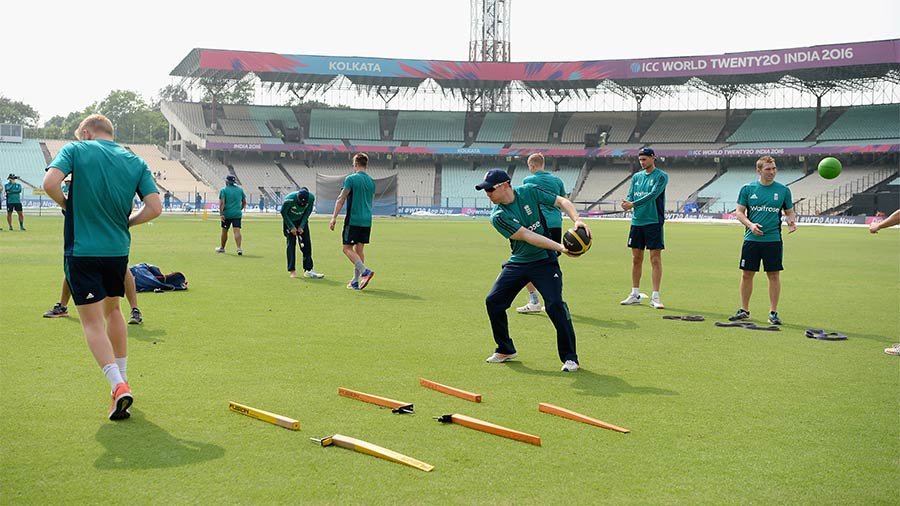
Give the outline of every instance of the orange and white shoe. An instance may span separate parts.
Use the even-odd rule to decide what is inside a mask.
[[[121,420],[129,418],[131,416],[127,409],[133,404],[133,398],[129,387],[127,383],[123,382],[116,385],[116,386],[112,393],[112,404],[108,416],[110,420]]]
[[[368,284],[371,279],[374,275],[374,271],[368,269],[360,275],[358,286],[359,284],[359,290],[364,289]]]

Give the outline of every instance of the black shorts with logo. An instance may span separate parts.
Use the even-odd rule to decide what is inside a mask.
[[[345,224],[342,233],[342,242],[345,245],[360,244],[369,244],[371,227],[364,227]]]
[[[15,212],[13,211],[21,212],[23,211],[23,207],[21,203],[7,203],[7,211],[10,213]]]
[[[758,272],[762,261],[765,272],[774,272],[783,270],[783,245],[782,241],[765,242],[755,241],[744,241],[742,248],[740,264],[740,270]]]
[[[65,274],[75,306],[90,304],[101,301],[107,297],[121,297],[125,294],[124,282],[128,265],[128,257],[70,257],[65,257]]]
[[[628,248],[638,249],[661,250],[665,249],[664,242],[663,223],[658,223],[654,224],[644,225],[639,226],[635,225],[631,225],[628,241]]]
[[[241,228],[241,218],[226,218],[221,221],[221,228],[227,230],[232,226],[237,229]]]

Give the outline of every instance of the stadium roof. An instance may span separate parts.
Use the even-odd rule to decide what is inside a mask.
[[[193,49],[170,74],[188,79],[240,79],[251,72],[271,87],[282,87],[294,84],[325,85],[342,75],[356,85],[415,88],[428,78],[446,90],[504,88],[516,80],[531,89],[540,91],[592,89],[607,81],[624,88],[648,88],[670,86],[700,81],[707,86],[720,87],[774,83],[786,78],[801,82],[820,83],[877,79],[900,83],[900,39],[887,40],[699,56],[569,62],[480,62],[396,59],[358,57],[297,55],[199,48]]]

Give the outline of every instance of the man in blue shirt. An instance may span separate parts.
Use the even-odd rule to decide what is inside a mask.
[[[544,299],[546,312],[557,332],[558,357],[563,363],[562,372],[574,372],[580,368],[576,347],[576,338],[568,307],[562,297],[562,274],[558,262],[559,253],[568,253],[564,246],[549,237],[549,228],[540,206],[552,204],[563,210],[573,221],[576,227],[584,228],[590,236],[590,230],[580,219],[574,205],[567,199],[528,183],[513,189],[508,173],[499,169],[492,169],[486,173],[484,181],[475,186],[476,190],[483,190],[495,206],[491,215],[492,226],[505,238],[509,239],[512,255],[502,269],[485,301],[494,339],[497,345],[495,352],[485,360],[490,363],[502,363],[517,357],[516,349],[509,333],[506,311],[516,296],[529,282],[533,283]]]
[[[782,325],[777,309],[781,291],[780,272],[783,268],[783,245],[781,229],[782,209],[787,216],[788,233],[793,233],[796,229],[796,214],[793,208],[791,191],[788,187],[775,181],[777,170],[775,159],[767,155],[758,159],[756,163],[759,180],[745,185],[740,189],[735,214],[737,219],[746,227],[739,268],[743,271],[740,286],[741,306],[733,316],[729,317],[730,321],[746,320],[750,318],[749,304],[752,293],[754,277],[762,262],[767,275],[769,291],[770,311],[768,318],[769,324]]]
[[[653,149],[645,147],[638,151],[638,160],[642,169],[633,175],[628,195],[620,205],[624,211],[633,211],[628,242],[628,246],[632,251],[632,293],[620,304],[625,305],[640,304],[641,295],[639,290],[645,249],[650,249],[651,272],[653,291],[650,304],[653,308],[664,309],[659,293],[662,274],[661,252],[664,248],[665,190],[669,176],[663,171],[655,167],[655,153]]]

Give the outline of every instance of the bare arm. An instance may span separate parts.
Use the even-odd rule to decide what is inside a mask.
[[[129,219],[129,228],[152,220],[160,215],[162,211],[162,204],[158,193],[152,193],[145,196],[143,200],[144,206],[136,212],[132,213]]]
[[[870,223],[869,228],[870,232],[874,234],[880,230],[885,228],[900,224],[900,208],[894,212],[890,216],[879,222],[874,222]]]
[[[46,172],[42,186],[46,193],[64,210],[66,210],[66,198],[61,189],[61,184],[65,177],[65,174],[57,168],[52,167]]]
[[[510,239],[526,242],[532,245],[545,249],[566,253],[567,251],[563,245],[552,240],[542,235],[536,233],[524,227],[520,227],[515,233],[510,236]]]
[[[566,214],[574,223],[575,228],[584,228],[590,238],[592,235],[590,228],[581,220],[573,203],[565,197],[557,196],[554,205],[563,210]]]
[[[791,233],[795,232],[797,230],[797,226],[796,222],[797,220],[797,216],[795,211],[792,207],[791,209],[787,209],[785,213],[787,217],[788,232]]]
[[[335,227],[337,216],[344,204],[346,200],[349,193],[347,189],[342,189],[335,203],[335,207],[332,216],[329,227],[333,231]]]
[[[747,207],[740,204],[737,204],[735,212],[737,219],[755,235],[762,236],[763,234],[762,230],[759,224],[754,223],[750,221],[747,215]]]

